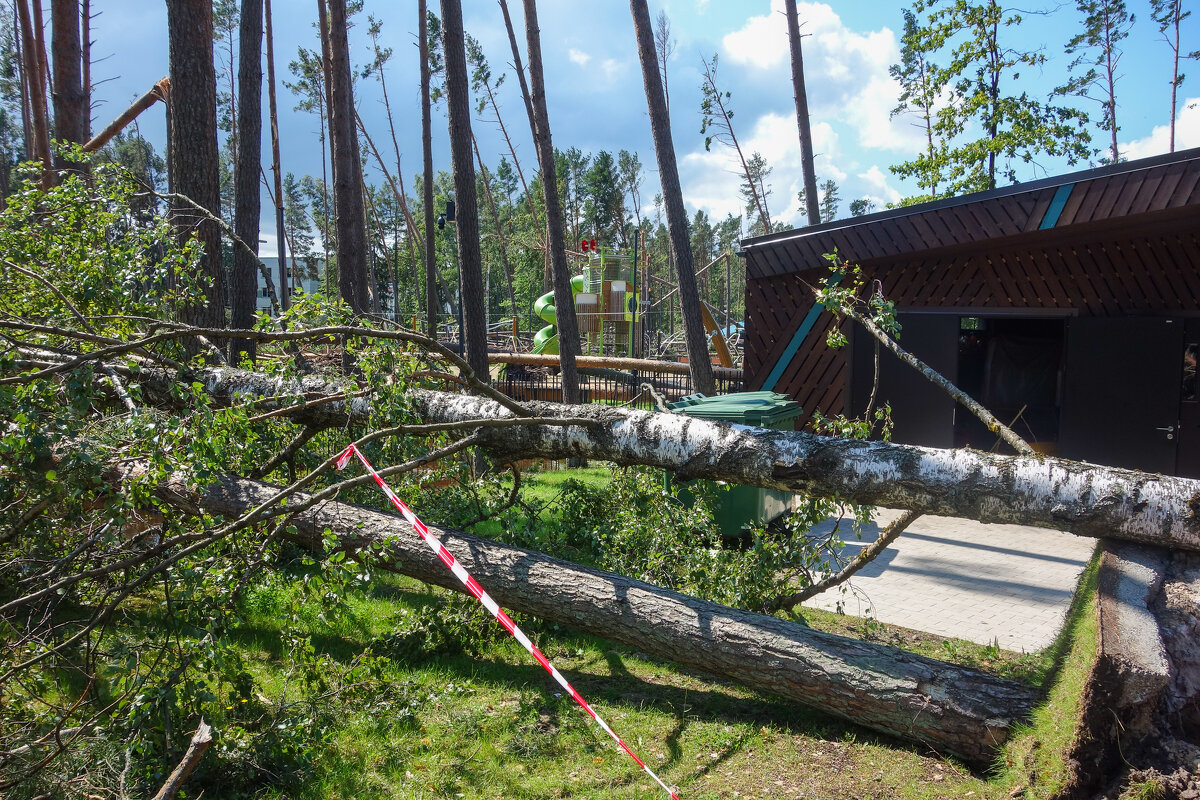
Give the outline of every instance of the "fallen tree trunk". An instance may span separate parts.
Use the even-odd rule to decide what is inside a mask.
[[[950,450],[777,431],[710,421],[685,416],[596,405],[568,405],[532,402],[524,404],[535,417],[588,418],[595,424],[575,426],[531,425],[483,433],[482,444],[503,462],[535,458],[563,459],[577,457],[660,467],[672,471],[679,480],[703,478],[984,522],[1039,526],[1091,537],[1120,539],[1186,550],[1200,550],[1200,481],[1046,457],[997,455],[967,449]],[[219,402],[245,402],[253,398],[279,398],[274,405],[284,407],[300,396],[333,395],[339,390],[332,382],[315,378],[291,381],[233,369],[215,367],[195,376]],[[414,407],[426,422],[440,423],[514,417],[513,412],[492,400],[472,395],[413,390]],[[367,423],[371,402],[361,396],[351,402],[330,402],[289,412],[295,420],[316,427]],[[166,370],[148,370],[128,376],[146,385],[159,382],[166,389],[177,376]]]
[[[949,450],[785,432],[708,421],[680,415],[606,407],[527,403],[536,416],[590,418],[596,425],[564,427],[533,425],[484,433],[482,444],[502,460],[579,457],[661,467],[673,471],[679,479],[705,478],[959,518],[1044,527],[1092,537],[1107,537],[1200,551],[1200,482],[1053,458],[1004,456],[965,449]],[[494,402],[474,396],[419,391],[413,393],[417,410],[430,423],[511,416]]]
[[[770,616],[739,611],[613,574],[579,566],[526,550],[504,546],[460,532],[430,526],[462,564],[503,606],[633,646],[650,654],[824,711],[868,728],[983,765],[1006,739],[1011,726],[1027,717],[1038,693],[1028,686],[880,645],[822,633]],[[422,581],[461,591],[462,586],[401,518],[347,504],[331,501],[300,513],[292,520],[297,536],[308,547],[319,548],[326,528],[334,532],[346,549],[383,561]],[[275,495],[277,487],[227,476],[210,487],[197,503],[203,510],[234,518]],[[175,504],[196,502],[178,488],[166,497]]]

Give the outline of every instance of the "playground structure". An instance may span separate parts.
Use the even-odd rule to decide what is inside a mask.
[[[576,359],[583,402],[617,403],[652,408],[658,400],[674,401],[693,393],[683,334],[675,322],[683,319],[678,307],[678,285],[653,274],[647,261],[638,257],[633,254],[596,249],[586,253],[567,251],[576,273],[569,281],[580,341]],[[561,401],[563,394],[559,366],[560,344],[554,293],[550,291],[529,302],[530,317],[548,324],[524,328],[514,316],[488,323],[487,338],[493,385],[517,400]],[[743,324],[731,318],[728,290],[724,312],[702,301],[699,315],[707,337],[718,395],[737,392],[743,388],[740,352]],[[449,308],[439,324],[438,339],[453,350],[461,348],[459,313]],[[696,273],[699,278],[718,264],[724,264],[728,287],[730,254],[722,254]],[[420,323],[415,315],[411,320],[414,328]]]
[[[572,277],[570,283],[581,340],[581,353],[585,355],[632,356],[631,344],[639,334],[644,301],[640,300],[633,257],[602,250],[588,258],[582,273]],[[555,355],[559,353],[556,310],[553,292],[547,292],[534,302],[534,314],[550,324],[535,333],[533,350],[535,354]]]
[[[642,340],[651,305],[644,279],[640,286],[634,256],[602,250],[587,255],[582,273],[572,276],[570,284],[581,341],[580,354],[621,358],[640,357],[636,343]],[[538,331],[533,338],[532,353],[542,355],[558,355],[559,347],[554,293],[550,291],[537,298],[533,306],[534,315],[549,324]],[[715,364],[732,368],[735,362],[726,342],[733,325],[719,326],[713,309],[701,303],[701,319],[716,356]]]

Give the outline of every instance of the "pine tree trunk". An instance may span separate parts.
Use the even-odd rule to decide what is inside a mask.
[[[85,111],[85,127],[89,137],[91,130],[91,99],[92,95],[91,74],[91,0],[82,0],[80,17],[81,25],[81,87],[83,94],[83,107]]]
[[[82,60],[80,30],[80,13],[79,0],[52,0],[52,21],[53,31],[52,46],[54,62],[54,121],[56,139],[82,144],[89,138],[90,109],[87,108],[81,70]]]
[[[242,0],[239,38],[237,163],[235,167],[235,229],[238,236],[257,251],[260,226],[260,201],[259,178],[261,155],[261,116],[262,74],[261,61],[263,30],[263,0]],[[257,258],[243,247],[234,247],[230,294],[232,327],[242,329],[253,328],[257,302]],[[254,341],[240,339],[233,342],[231,356],[234,363],[240,363],[243,352],[252,362],[257,355]],[[287,285],[281,281],[281,302],[286,303]]]
[[[213,58],[213,27],[211,3],[201,0],[168,0],[170,96],[169,167],[174,192],[184,195],[220,219],[220,204],[216,110],[216,79]],[[181,239],[198,238],[202,247],[200,274],[204,282],[204,302],[185,308],[181,315],[184,322],[201,327],[225,328],[225,271],[222,264],[219,228],[215,222],[198,214],[184,203],[176,202],[171,209],[172,220]]]
[[[371,291],[367,267],[365,219],[361,183],[361,165],[354,118],[354,104],[347,35],[346,0],[328,0],[328,45],[332,86],[330,105],[335,221],[337,236],[337,262],[340,292],[343,299],[356,314],[369,313],[371,306]]]
[[[437,285],[436,249],[435,244],[432,140],[431,125],[431,74],[429,60],[427,20],[428,16],[426,0],[418,0],[419,23],[419,48],[421,84],[421,113],[423,168],[423,184],[422,188],[424,233],[425,241],[424,256],[426,296],[426,335],[433,340],[437,338],[437,319],[440,306]],[[416,230],[409,235],[417,235]]]
[[[479,169],[485,196],[496,232],[498,247],[512,312],[515,318],[518,312],[513,279],[513,273],[507,254],[507,241],[489,181],[486,166],[483,162],[476,139],[472,137],[472,143],[474,152]]]
[[[22,139],[23,152],[21,156],[22,160],[35,160],[36,140],[33,129],[32,110],[29,77],[29,67],[26,56],[27,49],[21,13],[21,4],[24,0],[14,0],[12,24],[15,32],[14,45],[17,61],[21,108],[23,138]],[[4,195],[8,194],[7,180]]]
[[[566,256],[562,207],[558,192],[553,146],[548,117],[538,22],[535,0],[524,0],[531,91],[530,98],[533,115],[532,124],[545,197],[547,224],[547,240],[552,268],[556,320],[561,368],[561,379],[564,403],[578,403],[580,396],[579,380],[575,360],[579,350],[579,333]]]
[[[810,121],[804,75],[802,48],[796,0],[784,0],[788,29],[791,58],[791,67],[799,137],[801,149],[801,162],[805,194],[806,215],[810,225],[816,225],[821,223],[818,199],[818,189],[814,166]]]
[[[531,192],[522,167],[506,128],[503,124],[495,98],[491,97],[492,105],[505,140],[524,193],[525,198],[541,247],[546,248],[545,228],[541,223],[533,193]],[[528,84],[514,29],[506,0],[499,0],[513,57],[513,64],[521,91],[531,130],[531,137],[536,137],[533,127],[534,117]],[[553,283],[547,280],[544,284],[547,290]],[[491,96],[491,87],[487,90]]]
[[[456,210],[456,233],[458,248],[460,285],[462,294],[463,333],[467,360],[477,377],[486,382],[489,378],[487,355],[485,308],[473,148],[472,144],[470,91],[466,60],[461,5],[459,0],[442,0],[443,47]]]
[[[273,40],[273,20],[271,0],[266,0],[264,9],[268,74],[268,90],[272,159],[272,168],[275,191],[278,269],[280,288],[280,311],[287,311],[290,306],[290,298],[297,278],[287,266],[288,249],[287,245],[284,220],[284,203],[279,130],[276,96],[275,66]],[[295,255],[293,251],[293,266],[295,261]]]
[[[321,47],[321,90],[318,99],[321,128],[322,156],[322,216],[323,222],[321,237],[325,260],[323,280],[327,297],[333,298],[332,279],[337,267],[331,256],[331,245],[336,249],[336,233],[329,224],[329,217],[332,204],[330,193],[330,188],[336,180],[334,171],[335,165],[330,157],[332,148],[331,78],[326,0],[317,0],[319,36]]]
[[[659,172],[675,266],[678,273],[680,302],[683,308],[683,318],[692,384],[694,390],[711,396],[717,392],[701,318],[700,303],[690,242],[688,236],[688,223],[680,186],[676,159],[655,48],[653,31],[646,0],[630,0]]]
[[[44,70],[44,60],[40,55],[38,44],[38,34],[26,0],[14,0],[21,31],[21,48],[27,94],[27,108],[28,132],[26,136],[26,156],[31,160],[43,161],[42,187],[48,189],[52,181],[49,124],[46,100],[46,78]]]
[[[897,738],[919,743],[982,765],[1007,738],[1010,727],[1026,718],[1037,698],[1037,691],[1025,685],[881,645],[823,633],[773,617],[741,611],[626,578],[443,528],[429,526],[466,569],[502,606],[633,646],[648,653],[793,701]],[[320,548],[327,529],[351,552],[379,561],[420,580],[462,592],[462,585],[400,518],[343,503],[326,502],[293,518],[296,539],[309,548]],[[268,500],[278,490],[266,484],[226,477],[217,481],[199,501],[204,510],[232,518]],[[178,504],[189,495],[185,489],[168,496]]]

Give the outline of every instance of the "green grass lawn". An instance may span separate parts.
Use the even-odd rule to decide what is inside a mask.
[[[397,693],[384,706],[352,710],[330,730],[325,751],[301,785],[266,793],[270,798],[478,798],[651,797],[663,794],[515,642],[503,637],[476,654],[437,654],[394,660],[387,670]],[[942,797],[974,790],[980,798],[1004,794],[960,767],[924,755],[808,709],[682,671],[628,648],[549,626],[534,626],[538,644],[596,710],[665,781],[679,787],[682,798],[763,797],[779,792],[777,781],[808,796]],[[414,613],[432,613],[447,594],[390,576],[351,601],[351,612],[320,632],[318,650],[341,663]],[[288,657],[278,646],[278,622],[266,613],[242,634],[264,693],[271,697],[284,689]],[[930,791],[941,782],[946,792]]]
[[[1006,798],[1020,787],[1028,798],[1049,797],[1065,778],[1060,759],[1073,737],[1079,692],[1095,652],[1094,567],[1085,572],[1081,592],[1059,642],[1044,652],[1024,655],[815,610],[804,610],[802,622],[818,629],[878,641],[1046,687],[1049,700],[999,754],[993,771],[980,774],[909,743],[891,740],[810,709],[680,669],[630,648],[526,618],[517,620],[603,718],[682,798]],[[463,612],[464,605],[447,593],[395,575],[377,575],[348,599],[347,611],[322,621],[315,611],[304,621],[320,657],[342,667],[367,646],[386,653],[389,641],[403,641],[385,666],[388,693],[371,701],[348,704],[326,731],[324,744],[301,780],[264,790],[263,797],[282,798],[644,798],[666,796],[555,684],[521,647],[480,616],[472,630],[491,634],[477,649],[435,646],[417,621]],[[237,634],[267,701],[293,691],[289,655],[280,644],[281,621],[267,602]],[[603,486],[611,474],[606,466],[524,475],[522,497],[551,513],[563,480],[576,479]]]
[[[218,722],[214,749],[188,783],[186,797],[260,797],[279,800],[484,798],[653,798],[666,796],[474,601],[380,570],[352,587],[334,609],[312,600],[302,586],[313,569],[296,562],[250,586],[242,600],[242,622],[225,632],[253,680],[253,692],[238,694],[232,686],[215,687],[227,718]],[[685,800],[728,798],[967,798],[1050,797],[1066,778],[1061,757],[1073,740],[1080,690],[1095,656],[1095,566],[1085,572],[1080,592],[1060,640],[1043,653],[1018,654],[821,611],[805,610],[797,621],[828,632],[876,641],[1045,687],[1048,700],[997,756],[993,770],[974,771],[912,743],[893,740],[814,710],[675,666],[634,649],[516,614],[518,623],[616,732]],[[552,514],[562,482],[571,478],[605,486],[611,471],[602,465],[583,470],[533,473],[523,480],[523,500]],[[249,739],[287,738],[289,730],[272,730],[285,717],[297,744],[277,746],[257,762]],[[364,651],[379,657],[370,671],[362,669]],[[304,682],[305,664],[322,679],[315,685]],[[139,624],[155,624],[150,603]],[[231,756],[240,736],[244,747]]]
[[[877,798],[1007,798],[1016,787],[1026,787],[1026,797],[1047,797],[1062,778],[1053,769],[1071,738],[1079,688],[1094,649],[1095,633],[1089,608],[1095,587],[1085,583],[1085,594],[1061,642],[1067,657],[1050,676],[1050,701],[998,756],[995,774],[979,774],[908,744],[891,740],[812,710],[680,669],[627,647],[524,619],[540,647],[597,711],[683,798],[850,797]],[[265,791],[272,798],[637,798],[665,796],[517,644],[506,637],[493,639],[477,653],[434,653],[394,659],[386,669],[394,692],[376,705],[348,710],[330,730],[323,752],[300,784]],[[410,622],[412,615],[445,612],[449,593],[387,575],[351,598],[348,611],[329,624],[310,622],[320,652],[343,664],[356,652]],[[288,659],[278,644],[279,620],[265,607],[239,635],[267,696],[284,691]],[[918,648],[1001,673],[1020,656],[920,634]],[[809,625],[854,634],[854,623],[820,613],[805,614]],[[868,633],[877,639],[905,640],[915,634],[875,623]]]

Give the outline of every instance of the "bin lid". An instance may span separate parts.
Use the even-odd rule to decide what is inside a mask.
[[[752,391],[711,397],[697,394],[688,396],[667,406],[674,412],[700,418],[713,419],[759,426],[765,423],[771,424],[797,416],[803,412],[801,406],[786,395],[768,391]]]

